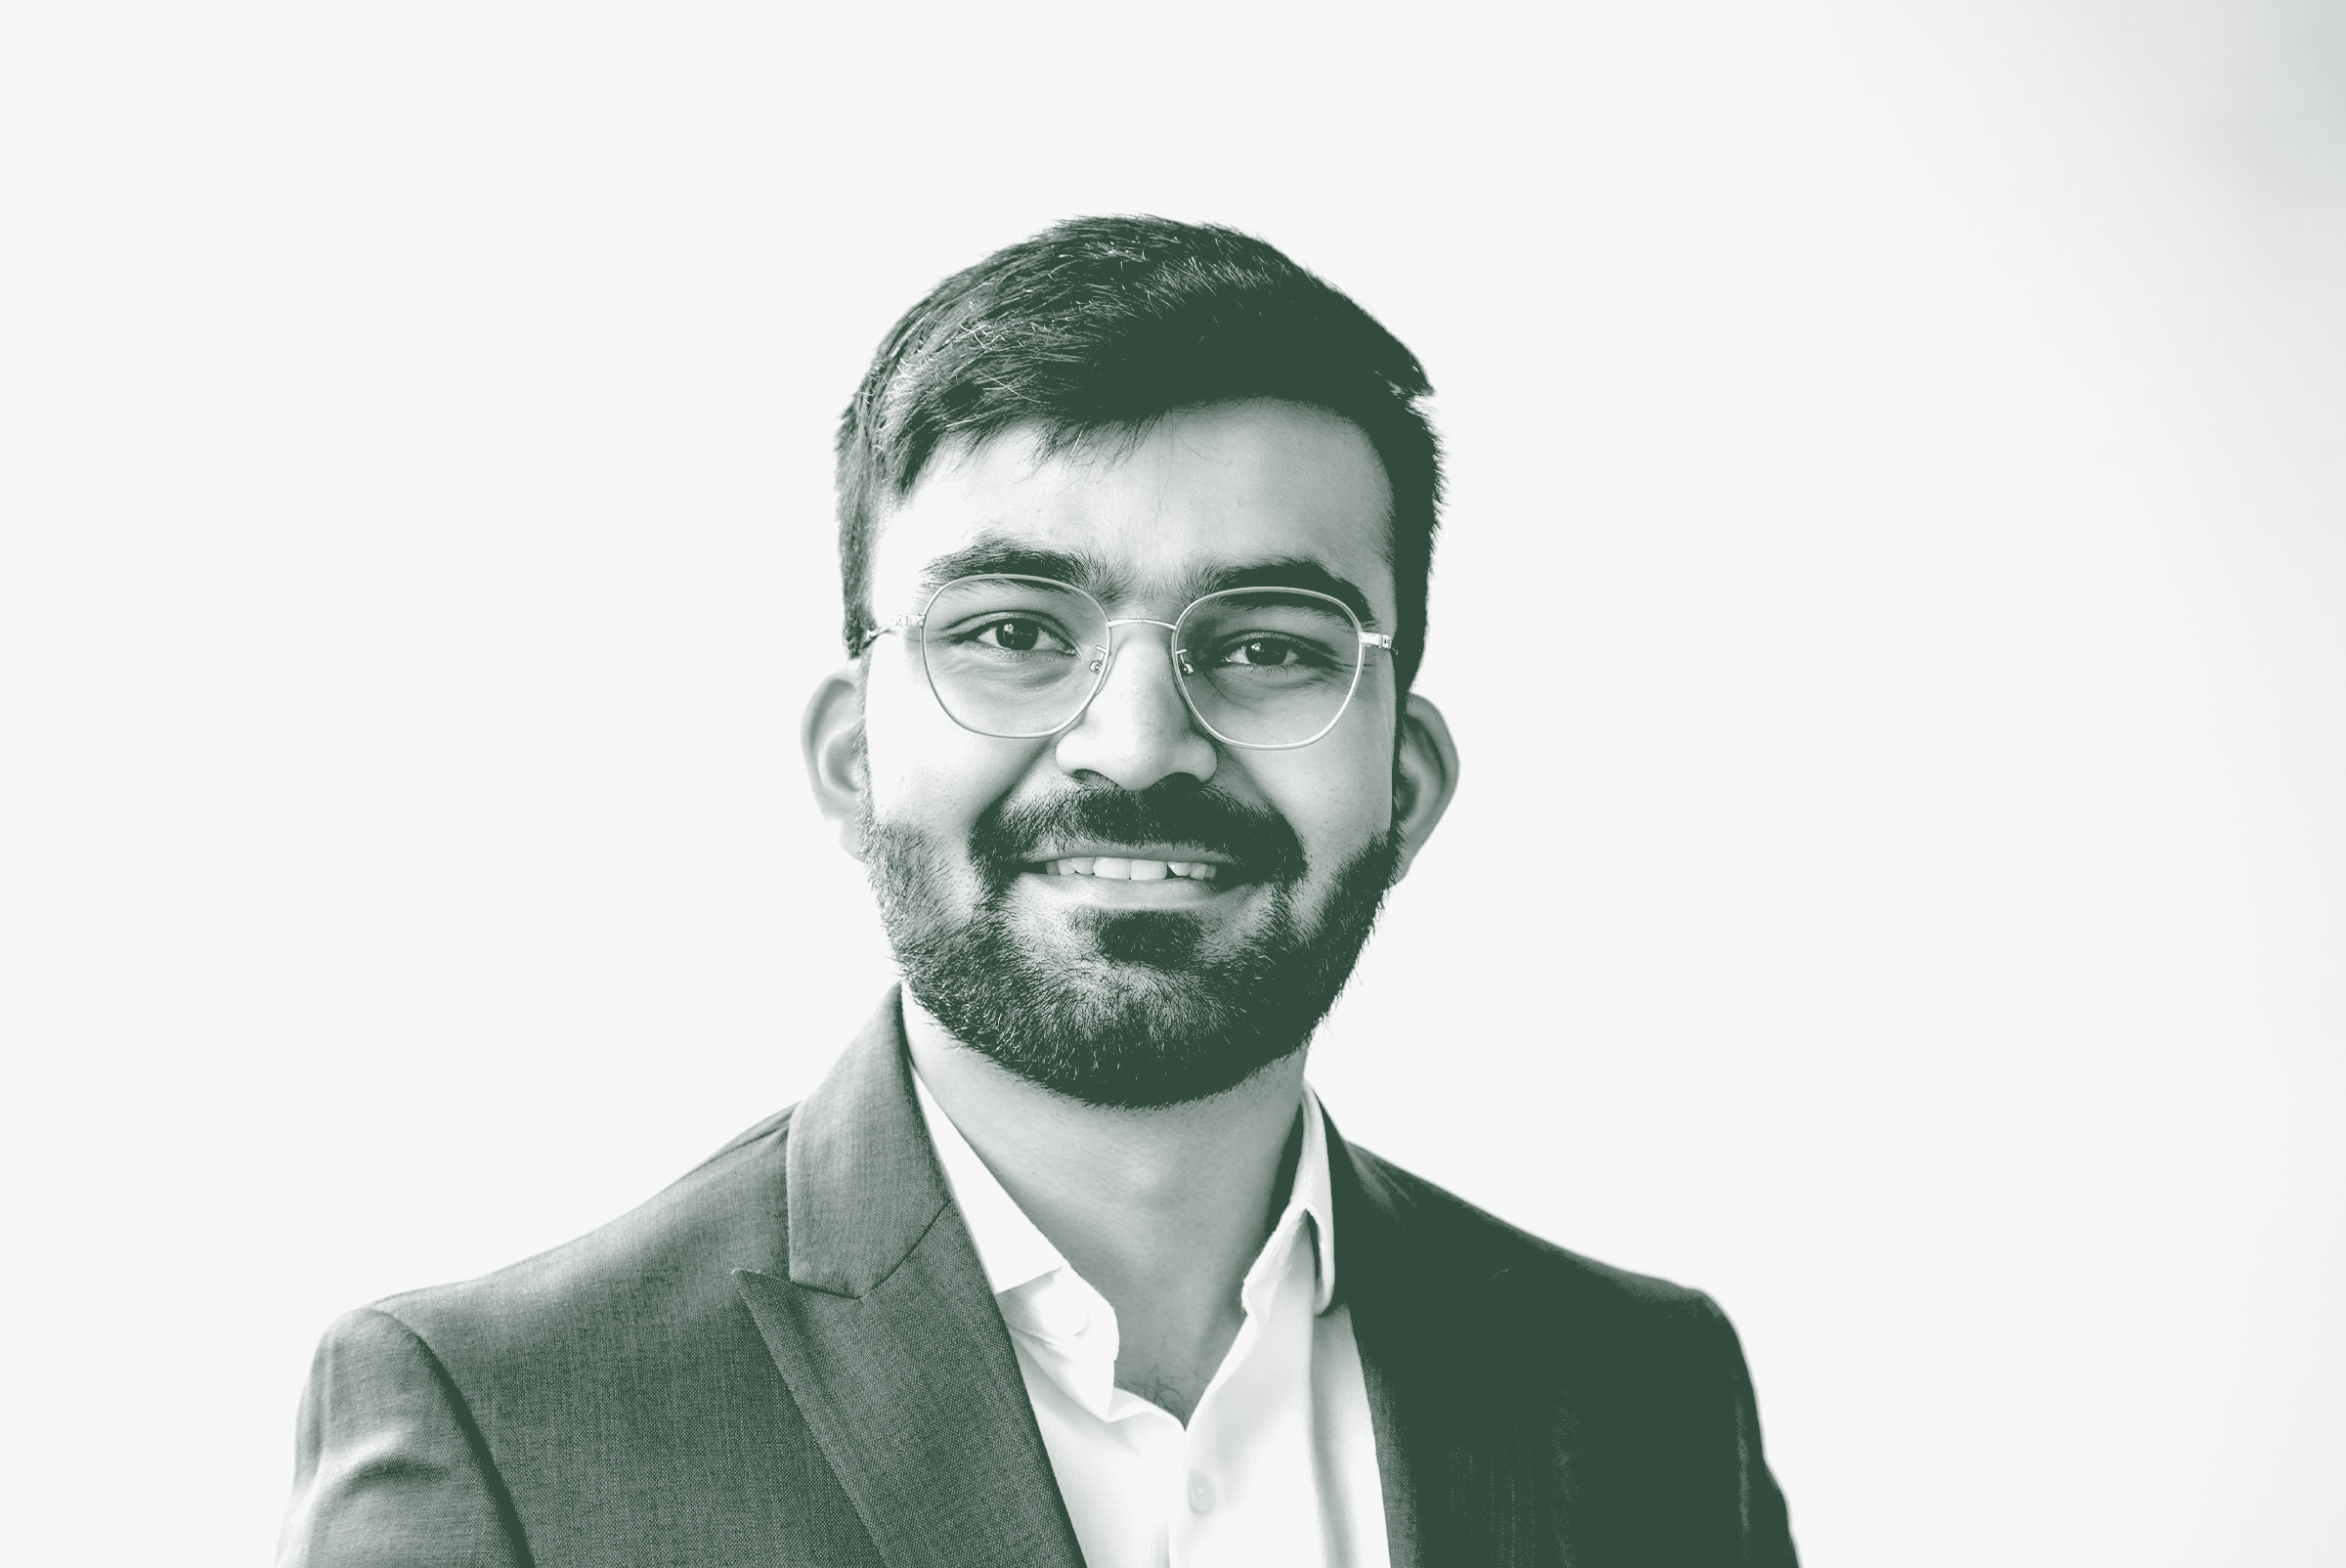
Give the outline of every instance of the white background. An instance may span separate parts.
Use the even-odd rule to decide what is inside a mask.
[[[0,25],[0,1026],[7,1040],[4,1551],[20,1563],[263,1561],[289,1483],[293,1407],[317,1331],[349,1305],[507,1263],[608,1219],[814,1082],[887,980],[876,919],[805,795],[794,727],[810,682],[839,657],[828,449],[834,417],[886,327],[938,277],[1069,213],[1146,210],[1255,230],[1357,296],[1429,365],[1454,474],[1424,676],[1466,755],[1458,802],[1322,1038],[1314,1074],[1348,1134],[1568,1246],[1712,1289],[1740,1325],[1808,1564],[2333,1564],[2346,1558],[2346,14],[2336,2],[1351,7],[20,6]]]

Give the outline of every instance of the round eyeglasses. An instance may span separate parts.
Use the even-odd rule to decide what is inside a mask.
[[[1331,731],[1358,688],[1368,649],[1392,649],[1391,634],[1367,631],[1343,601],[1312,590],[1275,588],[1227,589],[1198,597],[1172,623],[1138,617],[1111,618],[1093,595],[1068,584],[1029,576],[993,574],[959,578],[936,588],[919,614],[866,635],[858,652],[891,631],[914,635],[933,693],[947,716],[966,730],[1000,738],[1042,738],[1074,724],[1104,684],[1111,662],[1113,629],[1136,625],[1165,627],[1175,682],[1199,725],[1218,740],[1246,749],[1290,749],[1311,744]]]

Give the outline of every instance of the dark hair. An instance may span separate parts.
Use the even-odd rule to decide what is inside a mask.
[[[1141,430],[1175,410],[1265,397],[1313,406],[1352,421],[1368,437],[1393,491],[1387,546],[1400,606],[1393,657],[1405,691],[1422,656],[1428,577],[1441,485],[1439,443],[1419,403],[1432,389],[1412,352],[1347,297],[1263,241],[1226,228],[1127,215],[1070,219],[945,280],[893,327],[843,417],[836,449],[847,645],[858,651],[875,628],[869,579],[877,512],[910,493],[932,456],[949,439],[976,444],[1016,425],[1039,425],[1049,453],[1108,430]]]

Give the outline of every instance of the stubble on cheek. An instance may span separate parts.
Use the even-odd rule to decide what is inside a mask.
[[[868,790],[862,800],[861,836],[865,873],[892,940],[929,940],[948,934],[963,925],[982,906],[986,890],[965,855],[949,852],[941,838],[930,831],[900,823],[882,824],[873,812]]]

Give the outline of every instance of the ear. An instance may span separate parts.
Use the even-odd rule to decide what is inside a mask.
[[[830,675],[818,685],[807,706],[802,722],[802,741],[811,788],[819,809],[832,822],[847,852],[860,860],[863,856],[864,795],[868,788],[863,736],[862,664],[856,661]]]
[[[1442,714],[1429,699],[1412,692],[1408,697],[1398,725],[1394,766],[1394,822],[1399,851],[1394,880],[1400,881],[1445,813],[1455,791],[1459,765],[1457,753]]]

